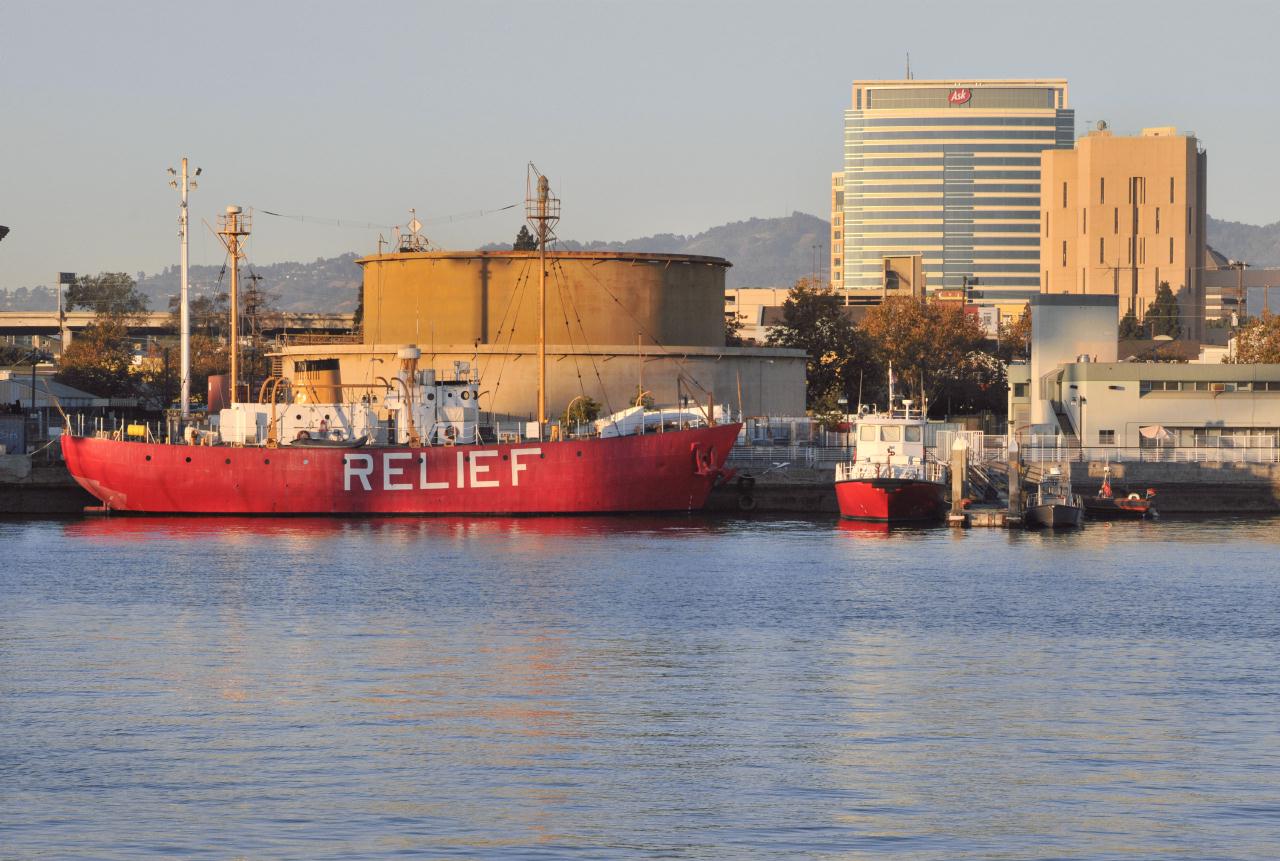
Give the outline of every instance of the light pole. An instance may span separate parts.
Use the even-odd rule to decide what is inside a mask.
[[[69,287],[73,285],[76,279],[76,273],[60,272],[56,288],[58,296],[58,307],[60,347],[61,352],[65,353],[70,339],[68,327],[66,321],[66,308],[63,302],[62,293],[64,286]]]
[[[181,285],[179,302],[180,314],[180,347],[181,415],[184,420],[190,418],[190,330],[188,252],[188,192],[198,187],[195,178],[188,178],[188,158],[182,157],[180,174],[171,167],[167,170],[171,177],[169,185],[179,190],[181,198],[179,220]],[[196,167],[195,176],[199,176],[203,170]]]

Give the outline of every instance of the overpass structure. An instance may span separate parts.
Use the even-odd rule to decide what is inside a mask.
[[[59,336],[64,322],[69,339],[95,321],[95,312],[78,310],[66,312],[62,321],[57,311],[16,311],[0,312],[0,336],[33,336],[38,337]],[[332,335],[348,333],[354,328],[354,315],[350,313],[320,313],[274,312],[263,316],[262,333],[270,337],[303,334]],[[175,333],[173,315],[168,312],[148,312],[136,317],[136,323],[130,326],[130,332],[141,335]]]

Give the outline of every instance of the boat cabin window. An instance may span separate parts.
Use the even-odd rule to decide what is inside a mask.
[[[875,426],[869,425],[864,425],[859,432],[859,441],[872,442],[876,440],[876,430]]]
[[[899,426],[887,425],[882,427],[882,440],[888,442],[897,442],[901,440],[901,432],[902,428]]]
[[[908,442],[920,442],[922,439],[922,429],[918,426],[907,426],[905,429],[905,440]]]

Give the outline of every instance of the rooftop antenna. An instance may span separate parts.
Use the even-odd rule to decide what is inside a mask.
[[[251,232],[251,215],[244,212],[240,206],[230,205],[225,208],[225,214],[219,217],[220,227],[218,235],[227,251],[230,261],[230,324],[229,367],[231,403],[234,404],[238,395],[239,375],[239,321],[240,311],[239,286],[239,262],[244,256],[242,237],[248,236]]]
[[[400,234],[398,238],[398,251],[403,252],[422,252],[428,250],[429,243],[427,237],[421,234],[422,223],[416,218],[416,209],[410,209],[411,218],[407,225],[409,234]]]

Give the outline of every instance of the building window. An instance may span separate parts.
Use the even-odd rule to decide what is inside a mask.
[[[1105,178],[1100,178],[1100,204],[1105,204]]]
[[[837,230],[834,233],[834,239],[838,240],[841,239],[841,231]]]
[[[1154,215],[1155,221],[1154,232],[1159,235],[1160,231],[1160,208],[1156,206]]]
[[[1115,429],[1102,429],[1098,431],[1098,443],[1101,445],[1115,445]]]
[[[1118,207],[1114,208],[1113,223],[1113,232],[1118,234]]]
[[[1020,382],[1018,383],[1014,383],[1013,390],[1014,388],[1013,395],[1015,399],[1024,399],[1028,397],[1028,390],[1029,384],[1024,382]]]
[[[1192,235],[1192,216],[1191,209],[1189,206],[1187,209],[1187,232],[1188,236]]]
[[[1067,187],[1067,183],[1064,180],[1062,190],[1062,204],[1063,208],[1067,208],[1067,196],[1068,192]]]
[[[1099,242],[1099,264],[1105,264],[1105,237],[1100,237]]]
[[[1174,263],[1174,241],[1173,237],[1169,237],[1169,262],[1170,264]]]
[[[1087,214],[1087,207],[1082,209],[1082,233],[1087,233],[1087,227],[1088,223]]]
[[[1049,236],[1049,215],[1048,211],[1044,211],[1044,236],[1047,237]]]
[[[1129,237],[1127,243],[1127,262],[1132,265],[1134,261],[1134,237]]]
[[[1175,177],[1170,177],[1169,185],[1170,199],[1171,204],[1175,202]]]
[[[1067,266],[1067,241],[1063,239],[1062,246],[1062,266],[1065,267]]]

